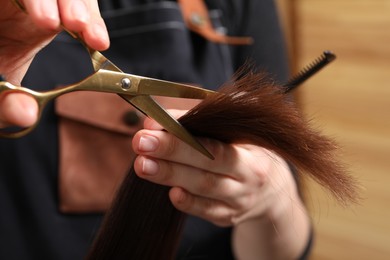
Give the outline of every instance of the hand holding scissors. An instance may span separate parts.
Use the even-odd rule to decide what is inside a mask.
[[[213,158],[211,154],[176,120],[151,97],[151,95],[201,99],[216,92],[177,83],[165,81],[134,75],[124,73],[116,66],[99,52],[89,47],[79,35],[70,31],[64,27],[61,27],[84,44],[90,55],[95,73],[80,82],[60,88],[45,92],[39,92],[23,87],[14,85],[4,80],[0,82],[0,93],[5,92],[18,92],[25,93],[33,97],[38,102],[38,120],[33,126],[13,132],[4,131],[0,133],[0,137],[16,138],[24,135],[28,133],[37,125],[43,109],[49,101],[61,95],[74,91],[81,91],[86,90],[112,93],[116,93],[143,113],[148,116],[154,119],[159,123],[167,130],[208,157]],[[22,10],[26,10],[19,2],[15,1]]]

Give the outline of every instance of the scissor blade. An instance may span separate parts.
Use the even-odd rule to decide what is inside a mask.
[[[203,99],[210,95],[212,95],[217,92],[205,89],[184,84],[155,79],[143,77],[140,80],[138,87],[138,94],[150,95],[163,96],[184,98],[199,99]]]
[[[103,69],[120,72],[124,72],[121,70],[108,59],[102,54],[98,51],[91,49],[88,46],[87,48],[90,55],[91,60],[95,71],[98,71],[99,69]]]
[[[159,104],[154,101],[152,97],[145,95],[132,96],[120,95],[120,96],[133,105],[142,112],[146,115],[157,121],[161,125],[165,128],[164,129],[173,134],[209,158],[214,160],[214,158],[207,149],[196,140],[186,129],[163,108]]]

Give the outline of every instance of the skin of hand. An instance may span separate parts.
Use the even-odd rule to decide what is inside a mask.
[[[238,259],[296,259],[303,250],[307,242],[310,230],[310,222],[306,211],[297,191],[296,183],[288,166],[283,159],[272,152],[261,147],[249,144],[225,144],[215,140],[207,139],[201,139],[202,144],[215,156],[215,160],[210,160],[169,133],[162,131],[160,126],[153,120],[145,119],[145,128],[137,133],[133,139],[133,149],[138,155],[133,166],[138,176],[152,182],[172,187],[169,194],[171,201],[176,208],[184,212],[204,219],[222,227],[233,226],[233,248]],[[174,110],[171,114],[178,114]]]
[[[0,24],[0,73],[6,80],[15,85],[19,85],[35,55],[50,42],[61,29],[61,25],[73,32],[77,32],[90,47],[99,50],[107,49],[109,45],[109,39],[106,27],[103,20],[100,15],[97,0],[20,0],[26,10],[27,14],[19,9],[11,0],[0,0],[1,7]],[[0,128],[11,125],[26,126],[32,125],[36,121],[37,115],[37,104],[32,98],[26,95],[18,93],[9,94],[3,93],[0,97]]]

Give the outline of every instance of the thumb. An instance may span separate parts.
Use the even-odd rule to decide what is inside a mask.
[[[34,98],[28,95],[21,93],[5,93],[0,96],[0,127],[13,126],[27,127],[33,125],[36,121],[38,117],[38,105]]]

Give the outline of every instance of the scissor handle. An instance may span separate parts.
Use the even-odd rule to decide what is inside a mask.
[[[32,131],[37,125],[39,121],[42,114],[42,111],[45,105],[49,100],[53,98],[51,92],[43,93],[39,92],[26,88],[20,86],[16,86],[10,83],[5,81],[0,81],[0,94],[7,92],[20,93],[24,93],[32,97],[37,101],[38,105],[38,118],[36,122],[32,126],[24,128],[19,128],[15,130],[11,131],[7,131],[8,127],[0,131],[0,138],[18,138],[24,136]]]
[[[83,80],[77,83],[43,92],[39,92],[22,86],[16,86],[6,81],[0,81],[0,94],[6,92],[14,92],[24,93],[34,98],[38,104],[38,118],[35,124],[26,128],[22,128],[12,131],[8,131],[0,130],[0,138],[19,138],[31,132],[36,126],[41,118],[42,112],[47,103],[57,97],[64,94],[75,91],[92,91],[114,93],[125,95],[134,95],[137,91],[139,82],[139,78],[135,76],[130,79],[133,81],[131,86],[128,86],[125,79],[130,80],[121,73],[105,70],[102,69]]]

